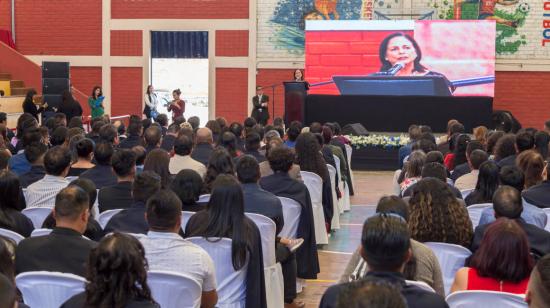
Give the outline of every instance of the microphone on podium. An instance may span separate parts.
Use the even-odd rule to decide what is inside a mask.
[[[398,72],[404,68],[404,64],[400,63],[396,63],[396,64],[385,72],[385,75],[395,76]]]

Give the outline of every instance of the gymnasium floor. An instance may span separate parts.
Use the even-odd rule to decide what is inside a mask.
[[[329,240],[329,244],[324,246],[319,252],[319,256],[321,271],[317,280],[308,280],[303,292],[299,294],[298,299],[305,302],[307,308],[312,308],[317,307],[325,290],[331,285],[336,283],[346,266],[353,252],[359,244],[361,235],[362,225],[365,219],[374,213],[376,204],[379,198],[384,195],[391,194],[391,183],[393,176],[393,172],[382,172],[354,171],[354,176],[355,180],[354,184],[355,194],[351,199],[352,206],[351,211],[345,213],[340,216],[341,229],[334,232]]]

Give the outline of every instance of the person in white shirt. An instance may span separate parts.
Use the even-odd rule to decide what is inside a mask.
[[[488,160],[488,155],[485,151],[481,150],[475,150],[467,157],[468,163],[471,169],[471,172],[464,175],[458,178],[455,183],[455,187],[460,190],[466,190],[475,189],[478,180],[479,172],[479,168],[482,163]]]
[[[152,85],[148,85],[144,98],[144,104],[145,104],[143,112],[145,115],[147,119],[156,118],[157,112],[158,99],[156,94],[154,93],[154,89]]]
[[[71,153],[67,148],[60,146],[55,146],[47,151],[44,157],[44,166],[46,174],[43,179],[36,182],[28,186],[25,195],[27,206],[27,208],[36,207],[44,207],[53,208],[55,204],[55,198],[59,191],[68,186],[69,182],[65,178],[69,172],[71,161]]]
[[[182,203],[175,193],[170,190],[161,190],[155,194],[147,201],[145,217],[149,225],[149,231],[146,236],[136,235],[144,247],[150,270],[172,271],[172,272],[184,274],[193,278],[202,286],[201,307],[214,307],[218,299],[216,288],[216,281],[214,264],[207,252],[200,247],[182,238],[179,234],[181,227],[181,219]]]
[[[193,149],[193,142],[188,136],[182,135],[175,140],[174,145],[174,150],[175,154],[170,160],[169,166],[169,170],[171,174],[176,174],[180,171],[184,169],[190,169],[196,171],[203,179],[206,173],[206,166],[200,162],[193,159],[190,155]]]

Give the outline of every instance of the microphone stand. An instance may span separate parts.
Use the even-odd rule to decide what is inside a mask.
[[[280,83],[276,83],[271,85],[262,87],[262,89],[265,88],[271,88],[272,92],[272,110],[273,114],[272,119],[272,124],[275,117],[275,88],[281,85]]]

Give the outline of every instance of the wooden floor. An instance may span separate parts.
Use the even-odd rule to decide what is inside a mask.
[[[329,244],[322,248],[319,252],[319,258],[321,270],[317,280],[308,280],[304,289],[298,296],[298,300],[305,302],[307,308],[311,308],[318,307],[319,303],[324,292],[329,286],[337,282],[346,266],[350,258],[351,252],[354,251],[360,242],[361,231],[363,222],[366,218],[374,213],[375,206],[380,197],[391,194],[391,183],[393,176],[393,172],[364,172],[354,171],[354,184],[355,194],[351,199],[352,209],[340,216],[341,229],[334,232],[329,240]]]

